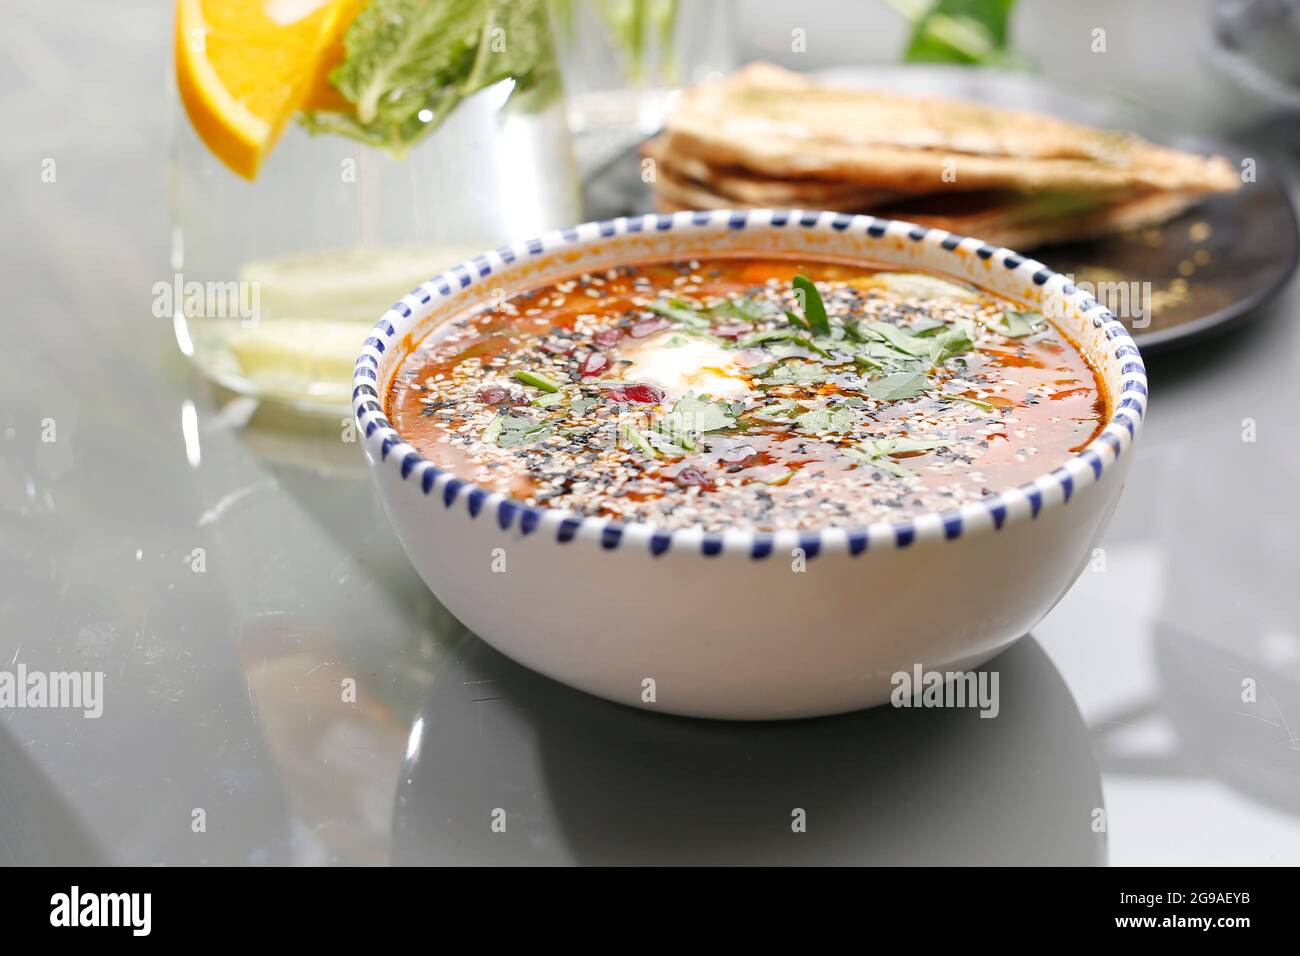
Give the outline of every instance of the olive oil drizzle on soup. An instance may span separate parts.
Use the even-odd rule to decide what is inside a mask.
[[[968,286],[924,274],[876,270],[834,262],[763,258],[724,258],[621,266],[542,287],[443,324],[405,358],[388,394],[389,415],[401,436],[446,471],[529,503],[672,528],[776,530],[858,526],[930,510],[947,510],[1030,480],[1056,467],[1099,433],[1107,415],[1105,390],[1085,357],[1043,316]]]

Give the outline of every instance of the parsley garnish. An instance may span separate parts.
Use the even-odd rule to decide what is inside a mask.
[[[699,330],[707,330],[711,325],[706,317],[681,300],[674,299],[665,301],[661,300],[649,304],[646,308],[652,312]]]
[[[931,344],[930,361],[933,366],[938,367],[949,359],[965,353],[974,348],[974,330],[967,328],[961,324],[957,324],[936,335],[921,340]]]
[[[876,321],[858,324],[857,331],[864,340],[876,339],[903,353],[917,357],[930,358],[933,349],[930,339],[922,338],[888,322]]]
[[[766,386],[786,385],[800,385],[819,384],[828,380],[830,372],[822,365],[814,362],[784,361],[769,370],[758,382]]]
[[[523,383],[540,389],[546,392],[554,393],[559,391],[561,385],[544,375],[526,370],[517,370],[514,374],[514,378]]]
[[[791,282],[796,291],[802,293],[801,297],[807,326],[818,336],[830,336],[830,328],[829,319],[822,299],[815,285],[811,279],[803,275],[796,275]]]
[[[814,434],[823,433],[837,433],[844,434],[851,433],[858,424],[857,416],[849,409],[841,407],[835,408],[827,408],[805,412],[797,417],[796,424],[800,430]]]
[[[992,411],[996,410],[996,406],[991,403],[959,394],[941,393],[938,398],[944,401],[957,401],[971,404],[986,411]]]
[[[915,398],[925,393],[930,387],[927,377],[924,373],[899,372],[875,380],[869,383],[864,390],[870,397],[883,401],[896,401]]]
[[[747,297],[739,300],[729,299],[709,308],[706,313],[710,319],[725,319],[758,322],[772,315],[775,310],[769,303]]]
[[[549,429],[545,422],[537,421],[530,418],[509,413],[500,413],[492,420],[483,433],[481,440],[483,444],[494,444],[504,448],[533,443],[548,437]]]
[[[677,401],[671,410],[656,423],[655,430],[674,443],[689,451],[697,449],[696,437],[704,433],[734,427],[736,422],[727,406],[688,394]]]
[[[917,439],[903,436],[901,437],[869,440],[844,451],[851,457],[857,460],[859,464],[873,466],[897,477],[911,477],[914,472],[892,460],[893,456],[931,450],[948,446],[950,442],[943,440]]]
[[[1039,313],[1028,311],[1017,311],[1009,310],[1004,312],[1000,323],[994,327],[1004,335],[1011,338],[1024,338],[1041,331],[1045,325],[1044,319]]]
[[[629,425],[624,425],[621,430],[625,439],[642,453],[645,457],[658,458],[660,454],[647,440],[640,430]]]

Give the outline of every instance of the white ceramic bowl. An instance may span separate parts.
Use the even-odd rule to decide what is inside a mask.
[[[864,708],[889,700],[894,673],[915,669],[954,671],[976,668],[1030,630],[1066,592],[1092,553],[1117,502],[1146,404],[1146,379],[1140,355],[1123,326],[1095,300],[1037,262],[968,238],[903,222],[826,212],[726,210],[622,219],[585,225],[483,254],[425,283],[384,314],[355,365],[354,406],[371,470],[390,519],[415,567],[438,598],[473,631],[506,655],[565,684],[623,703],[677,714],[740,719],[807,717]],[[578,273],[630,261],[759,252],[854,258],[946,274],[1050,311],[1056,322],[1094,361],[1109,392],[1114,412],[1102,433],[1081,452],[1032,482],[955,510],[852,529],[824,528],[795,532],[664,530],[525,505],[441,471],[402,440],[384,415],[384,395],[403,357],[436,325],[477,303]]]

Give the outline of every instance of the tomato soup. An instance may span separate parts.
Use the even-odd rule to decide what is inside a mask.
[[[1046,317],[978,289],[928,274],[874,269],[837,262],[754,257],[642,263],[588,273],[520,294],[445,322],[405,358],[386,397],[389,417],[402,437],[445,471],[532,504],[671,528],[778,530],[847,527],[955,507],[1030,480],[1055,468],[1099,433],[1108,415],[1106,391],[1088,360]]]

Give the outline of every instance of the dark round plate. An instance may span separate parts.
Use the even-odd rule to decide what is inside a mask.
[[[1285,285],[1300,261],[1300,230],[1281,164],[1228,141],[1163,136],[1153,131],[1147,117],[1130,107],[1076,97],[1025,74],[959,67],[917,66],[825,70],[818,76],[834,83],[892,89],[908,93],[952,96],[1045,113],[1099,127],[1135,130],[1148,138],[1191,151],[1223,155],[1236,164],[1248,156],[1255,161],[1254,178],[1235,193],[1214,195],[1167,223],[1125,236],[1024,250],[1056,270],[1097,285],[1100,299],[1114,307],[1129,296],[1130,309],[1117,308],[1140,346],[1148,351],[1189,343],[1247,317]],[[652,210],[651,192],[641,180],[636,153],[631,150],[589,175],[585,190],[592,219]]]
[[[1254,180],[1233,193],[1212,196],[1163,225],[1131,234],[1078,243],[1024,250],[1054,269],[1094,283],[1138,283],[1139,293],[1149,293],[1154,308],[1137,319],[1121,314],[1140,347],[1149,352],[1196,340],[1251,315],[1288,281],[1300,260],[1300,231],[1282,165],[1230,141],[1162,135],[1160,119],[1129,103],[1091,98],[1057,88],[1036,77],[1022,73],[944,65],[911,65],[827,70],[818,75],[829,82],[897,90],[904,93],[950,96],[1019,109],[1027,109],[1098,127],[1131,130],[1151,140],[1194,152],[1223,155],[1236,165],[1247,156],[1254,160]],[[1112,296],[1100,295],[1101,300],[1113,305]]]
[[[1030,253],[1055,270],[1098,285],[1104,282],[1138,283],[1148,313],[1137,320],[1118,309],[1140,347],[1148,352],[1197,340],[1247,316],[1283,287],[1300,261],[1300,228],[1278,163],[1254,156],[1256,179],[1234,193],[1213,195],[1173,220],[1154,228],[1093,241],[1045,247]],[[1242,157],[1242,148],[1226,142],[1198,140],[1171,142],[1181,148],[1225,156],[1237,163]],[[1098,296],[1114,309],[1114,301]]]

